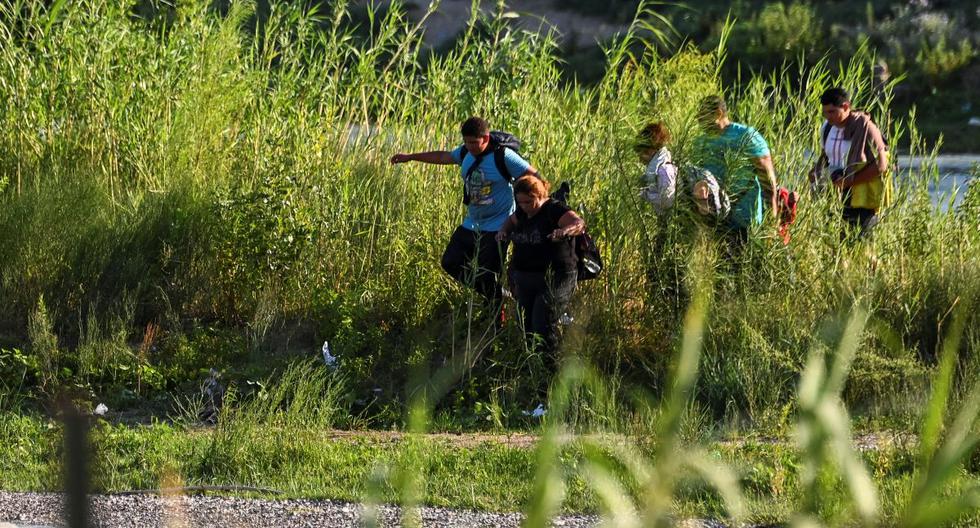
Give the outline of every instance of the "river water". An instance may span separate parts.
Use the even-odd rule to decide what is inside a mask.
[[[904,174],[906,170],[923,170],[930,174],[935,167],[938,177],[929,181],[929,191],[936,207],[944,211],[954,208],[960,203],[971,179],[980,172],[980,155],[942,155],[932,160],[927,160],[918,157],[898,156],[899,172]]]

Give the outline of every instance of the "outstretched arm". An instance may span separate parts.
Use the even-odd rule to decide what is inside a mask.
[[[398,153],[392,156],[390,160],[391,164],[397,164],[412,161],[416,161],[429,164],[444,165],[457,164],[450,151],[429,151],[431,152],[407,153]]]

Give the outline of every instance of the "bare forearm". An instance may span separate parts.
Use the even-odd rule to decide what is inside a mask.
[[[888,165],[888,152],[884,150],[878,152],[878,156],[875,163],[870,163],[853,174],[847,176],[844,180],[843,187],[846,188],[876,180],[884,173]]]
[[[580,218],[578,221],[562,228],[564,232],[565,236],[576,236],[581,234],[585,232],[585,223]]]
[[[427,152],[408,153],[406,154],[400,153],[394,155],[391,159],[391,163],[402,163],[411,161],[415,161],[429,164],[444,165],[457,164],[450,151],[429,151]]]
[[[778,217],[778,200],[777,183],[774,172],[771,168],[768,172],[766,181],[767,181],[769,189],[770,207],[773,215]]]
[[[498,231],[495,238],[498,242],[502,242],[506,241],[509,237],[510,231],[514,224],[516,220],[515,215],[511,214],[504,222],[501,227]]]
[[[757,159],[755,164],[760,176],[760,183],[768,196],[770,201],[769,205],[773,215],[777,215],[778,208],[777,191],[777,182],[771,156],[765,156]]]
[[[824,170],[828,167],[828,163],[825,155],[821,155],[818,160],[811,169],[809,173],[809,181],[813,183],[818,181],[823,173]]]
[[[584,220],[572,211],[569,211],[560,218],[558,224],[563,236],[576,236],[585,232],[586,226]]]

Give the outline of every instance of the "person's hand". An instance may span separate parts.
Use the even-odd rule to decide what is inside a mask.
[[[563,228],[556,228],[552,233],[548,235],[548,238],[552,240],[559,240],[568,236],[567,231]]]
[[[395,164],[404,163],[412,160],[410,155],[402,153],[397,153],[390,158],[390,163]]]
[[[497,232],[495,238],[497,242],[503,242],[508,240],[509,239],[509,235],[507,231],[502,229]]]

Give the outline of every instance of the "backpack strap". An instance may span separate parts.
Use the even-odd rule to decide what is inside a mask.
[[[469,154],[474,160],[470,167],[468,168],[464,179],[468,179],[472,174],[478,167],[482,161],[485,154],[477,156],[473,156],[472,154]]]
[[[502,147],[494,149],[493,154],[496,167],[506,182],[510,183],[513,181],[513,177],[506,165],[505,158],[505,151],[507,147]]]
[[[829,163],[829,157],[827,154],[826,144],[831,130],[831,126],[829,122],[825,121],[821,128],[821,140],[818,149],[819,155],[818,160],[823,160],[818,162],[818,166],[822,163],[825,168]]]
[[[496,167],[505,181],[509,183],[513,181],[513,176],[507,167],[505,160],[505,150],[507,147],[494,148],[492,152]],[[474,159],[474,163],[469,168],[465,176],[468,179],[482,161],[485,155],[485,153],[478,156],[473,156],[470,154]]]
[[[505,159],[506,154],[505,150],[511,147],[502,146],[493,150],[493,152],[495,165],[506,182],[512,183],[514,179],[514,175],[511,174],[506,164]],[[531,174],[531,175],[539,179],[543,179],[538,171]]]

